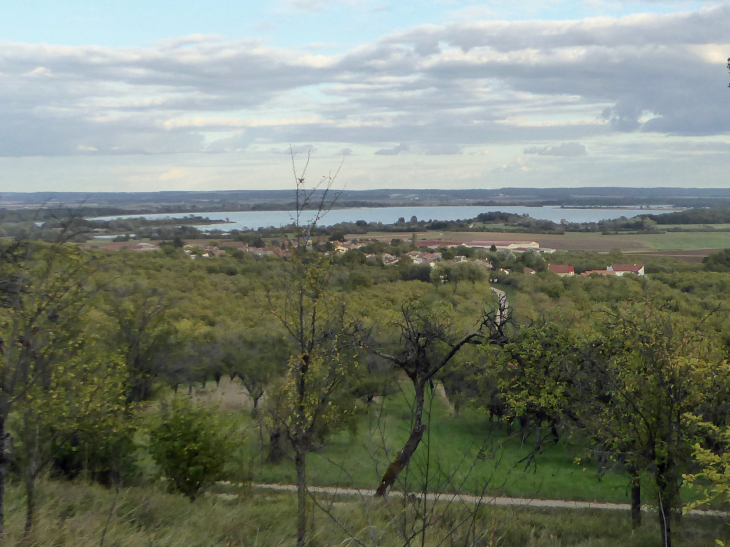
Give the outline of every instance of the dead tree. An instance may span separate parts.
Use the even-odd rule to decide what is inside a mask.
[[[410,303],[402,306],[402,319],[398,326],[400,330],[401,351],[394,356],[375,349],[374,353],[393,363],[403,371],[411,381],[415,391],[414,412],[410,434],[405,444],[387,468],[376,491],[377,496],[385,496],[397,479],[402,470],[407,466],[420,443],[426,429],[423,418],[425,398],[427,387],[432,387],[434,378],[457,354],[466,344],[482,344],[487,343],[503,345],[507,340],[506,328],[509,322],[508,315],[508,305],[507,300],[499,297],[497,307],[484,313],[478,322],[474,331],[464,335],[455,335],[448,320],[437,312],[417,303]]]

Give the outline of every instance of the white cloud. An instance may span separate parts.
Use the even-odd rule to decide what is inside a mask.
[[[385,148],[377,150],[374,154],[384,156],[392,156],[400,154],[401,152],[405,152],[409,150],[409,146],[402,143],[392,148]]]
[[[355,0],[284,0],[284,5],[285,9],[296,11],[311,12],[324,12],[329,8],[338,5],[346,5],[351,7],[359,3]]]
[[[581,144],[573,142],[568,143],[562,143],[557,146],[547,147],[549,146],[540,147],[534,146],[524,150],[524,154],[530,154],[556,156],[569,157],[584,156],[588,154],[585,146]]]
[[[185,170],[180,168],[174,168],[167,171],[160,175],[160,180],[166,181],[179,179],[184,178],[187,174]]]
[[[589,19],[577,21],[456,21],[407,29],[339,54],[271,47],[258,40],[225,41],[216,36],[194,35],[166,41],[149,48],[78,47],[0,42],[0,156],[33,156],[221,153],[247,150],[253,142],[264,141],[277,150],[285,150],[291,141],[332,150],[362,146],[379,147],[379,157],[409,151],[440,155],[531,142],[558,151],[567,144],[637,132],[684,136],[729,134],[728,78],[725,59],[730,47],[730,5],[684,13]],[[408,143],[389,148],[381,143]]]

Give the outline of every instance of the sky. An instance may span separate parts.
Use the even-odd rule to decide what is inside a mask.
[[[292,161],[301,170],[309,157],[308,180],[338,172],[338,186],[350,189],[624,186],[727,187],[730,183],[730,76],[726,65],[730,52],[730,1],[634,0],[396,0],[195,0],[63,0],[0,1],[0,191],[115,191],[285,189],[293,186]]]

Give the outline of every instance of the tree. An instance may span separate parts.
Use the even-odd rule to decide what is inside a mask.
[[[552,440],[558,441],[557,427],[566,416],[575,417],[578,395],[573,392],[573,379],[578,373],[580,358],[579,344],[572,332],[555,321],[545,320],[526,328],[517,329],[508,342],[496,350],[496,366],[499,390],[511,418],[519,418],[524,426],[533,425],[536,432],[535,454],[543,448],[542,427],[546,424],[550,429]],[[488,385],[482,385],[482,405],[487,409],[494,399]],[[531,428],[524,427],[522,435],[525,439]],[[481,382],[488,381],[492,379],[485,374]]]
[[[309,243],[319,221],[328,210],[326,199],[338,173],[324,177],[318,186],[325,186],[317,203],[313,202],[315,190],[306,190],[305,179],[308,161],[300,175],[297,171],[292,154],[296,190],[295,241],[284,273],[269,290],[269,305],[272,313],[286,333],[291,350],[282,386],[269,408],[267,419],[275,435],[283,434],[294,452],[294,462],[297,474],[297,547],[305,545],[307,522],[306,504],[307,493],[306,455],[321,446],[329,431],[336,429],[351,410],[354,401],[348,383],[357,369],[356,357],[366,335],[360,321],[349,314],[345,297],[331,290],[332,258],[310,250]],[[312,220],[305,223],[301,214],[307,209],[316,211]]]
[[[172,304],[162,290],[142,280],[136,280],[130,283],[121,283],[106,293],[106,313],[116,324],[117,343],[122,348],[130,375],[130,386],[127,401],[134,402],[145,400],[151,395],[153,377],[158,372],[160,363],[158,359],[170,337],[170,325],[166,317]]]
[[[59,362],[48,370],[42,379],[27,390],[18,402],[19,411],[13,429],[16,434],[17,458],[23,471],[26,494],[26,513],[25,536],[31,531],[35,501],[35,484],[37,476],[55,457],[59,448],[79,433],[92,434],[100,439],[110,434],[125,407],[126,373],[123,359],[100,347],[94,340],[94,334],[86,330],[82,338],[67,346],[62,355],[58,355]]]
[[[441,263],[432,269],[431,280],[436,283],[441,282],[453,284],[455,293],[460,282],[470,282],[475,283],[486,279],[486,271],[484,267],[472,262],[463,262],[459,263]]]
[[[89,300],[88,279],[93,270],[94,256],[82,254],[78,248],[66,245],[61,237],[58,243],[52,245],[21,240],[12,241],[0,240],[0,538],[2,537],[4,520],[4,492],[10,458],[11,439],[7,421],[10,414],[31,392],[57,374],[61,374],[65,351],[78,342],[76,326]]]
[[[547,324],[527,329],[517,345],[506,344],[502,360],[510,379],[503,384],[508,402],[515,414],[530,412],[538,419],[562,420],[591,440],[594,446],[628,474],[632,491],[632,517],[635,525],[640,524],[640,473],[650,472],[658,492],[658,512],[664,545],[671,546],[671,521],[680,506],[679,489],[682,473],[691,462],[692,447],[700,437],[698,418],[715,424],[726,422],[726,411],[730,397],[730,369],[713,334],[699,320],[645,304],[627,304],[603,311],[594,328],[577,335],[566,329]]]
[[[286,339],[280,333],[272,333],[270,329],[264,327],[238,332],[230,332],[223,336],[223,362],[229,374],[232,378],[236,376],[240,379],[253,403],[252,414],[257,417],[259,401],[263,395],[266,388],[274,378],[282,375],[286,370],[281,363],[286,363],[290,352]]]
[[[706,436],[711,442],[696,443],[693,448],[693,455],[701,470],[692,474],[682,475],[689,486],[698,490],[699,494],[698,498],[689,504],[687,509],[693,509],[711,503],[716,500],[727,503],[730,498],[730,427],[719,427],[714,424],[698,421],[698,425],[706,432]]]
[[[602,419],[593,425],[594,437],[616,453],[626,453],[632,465],[649,470],[652,474],[658,491],[659,518],[664,545],[671,546],[671,520],[680,506],[679,493],[682,472],[691,460],[692,447],[700,431],[691,416],[700,416],[708,421],[725,418],[716,414],[716,408],[727,408],[730,368],[724,360],[714,337],[696,320],[647,305],[637,305],[622,309],[620,314],[609,314],[601,327],[601,341],[594,343],[588,362],[595,377],[606,387],[604,397],[593,399],[599,402],[608,398],[608,402],[595,407]]]
[[[397,479],[403,469],[407,466],[420,443],[426,429],[423,417],[426,394],[428,388],[432,389],[437,374],[442,371],[466,344],[503,343],[506,339],[505,331],[507,315],[507,309],[501,301],[496,309],[484,313],[479,321],[475,330],[466,334],[457,332],[452,325],[448,309],[444,306],[430,305],[423,301],[411,301],[401,307],[401,317],[396,326],[400,332],[399,351],[392,355],[377,349],[372,350],[379,356],[391,362],[403,371],[409,377],[414,389],[413,420],[409,436],[403,447],[386,469],[376,491],[376,496],[385,496]]]

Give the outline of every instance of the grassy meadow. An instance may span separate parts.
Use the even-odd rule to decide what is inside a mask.
[[[236,495],[221,496],[213,493],[192,503],[182,496],[168,494],[153,486],[126,488],[119,491],[81,482],[40,482],[36,525],[27,539],[22,539],[25,500],[20,486],[11,485],[6,496],[6,535],[2,545],[45,547],[98,547],[104,537],[104,547],[146,547],[289,546],[296,544],[293,523],[297,501],[293,494],[264,492],[245,488]],[[483,546],[498,544],[504,547],[651,547],[659,545],[656,515],[645,515],[643,527],[633,532],[628,517],[624,512],[498,507],[487,506],[478,511],[474,525]],[[414,524],[419,515],[419,507],[407,506],[394,498],[385,503],[369,500],[367,515],[362,501],[342,498],[333,500],[319,498],[346,529],[367,545],[400,547],[405,544],[403,539],[404,523]],[[708,547],[717,545],[716,539],[730,540],[730,529],[723,520],[709,517],[683,517],[682,527],[675,527],[675,544],[681,546]],[[423,543],[417,537],[417,544],[432,547],[462,545],[466,530],[454,530],[454,526],[465,513],[458,507],[437,506],[434,513],[443,517],[433,520]],[[306,545],[313,547],[358,544],[325,513],[312,507],[309,516],[311,535]]]
[[[580,442],[566,437],[528,461],[534,446],[533,436],[522,441],[517,424],[509,436],[506,426],[496,421],[492,424],[484,413],[467,409],[456,415],[441,390],[437,389],[430,403],[431,426],[414,457],[414,468],[423,468],[428,456],[432,472],[429,478],[431,491],[461,491],[475,495],[483,491],[491,495],[548,499],[629,503],[627,481],[622,474],[609,470],[599,474],[595,463],[583,461],[580,466],[574,460],[585,453]],[[363,408],[351,427],[333,435],[319,452],[308,456],[308,472],[312,485],[371,489],[376,487],[388,462],[406,440],[410,425],[410,391],[406,384],[401,384],[402,391],[373,404],[370,409]],[[266,453],[261,447],[258,422],[251,418],[243,387],[223,379],[218,389],[212,382],[196,396],[221,407],[236,425],[238,434],[246,439],[239,458],[229,466],[232,480],[250,479],[258,483],[294,484],[296,480],[295,467],[288,461],[273,465],[266,462]],[[420,490],[424,477],[414,473],[405,476],[406,483],[397,485],[397,489]],[[647,477],[643,494],[647,505],[654,501],[653,488]]]
[[[512,232],[433,232],[417,232],[417,239],[432,241],[444,241],[465,242],[479,240],[503,240],[534,241],[539,243],[541,247],[572,251],[590,251],[605,252],[616,249],[632,253],[666,251],[690,251],[723,249],[730,247],[730,232],[672,232],[652,234],[630,233],[615,235],[606,235],[596,232],[568,232],[563,235],[518,233]],[[411,239],[412,233],[384,233],[380,232],[363,235],[348,235],[347,238],[356,237],[389,241],[395,237],[407,241]]]

